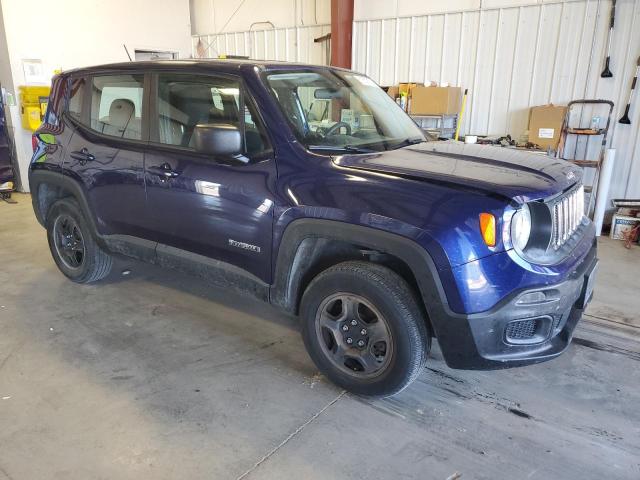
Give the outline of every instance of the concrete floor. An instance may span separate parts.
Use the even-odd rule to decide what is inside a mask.
[[[28,195],[15,195],[16,205],[0,202],[0,479],[292,479],[365,478],[388,479],[446,479],[458,472],[462,479],[640,479],[640,366],[638,273],[640,265],[640,248],[625,250],[620,242],[601,239],[601,269],[590,313],[579,326],[574,343],[563,356],[545,364],[498,372],[470,372],[447,369],[436,346],[427,368],[416,383],[395,398],[370,402],[344,393],[320,376],[305,352],[294,320],[265,305],[208,288],[197,279],[121,259],[109,279],[93,286],[78,286],[66,280],[56,269],[48,251],[44,230],[35,222]]]

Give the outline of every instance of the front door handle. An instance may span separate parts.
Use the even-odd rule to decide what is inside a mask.
[[[164,178],[166,179],[178,177],[179,172],[174,171],[168,163],[165,163],[159,166],[151,166],[146,168],[149,172]]]
[[[79,151],[73,151],[69,154],[71,158],[72,158],[79,161],[80,163],[84,165],[87,161],[93,161],[95,160],[95,156],[89,152],[87,148],[83,148]]]

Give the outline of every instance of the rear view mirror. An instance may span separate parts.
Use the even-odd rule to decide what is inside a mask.
[[[344,98],[346,93],[344,88],[337,89],[329,88],[319,88],[314,91],[314,98],[320,100],[329,100],[333,99]]]
[[[240,131],[236,126],[229,124],[197,124],[194,130],[194,147],[197,152],[215,155],[222,155],[233,156],[242,153],[242,136]]]

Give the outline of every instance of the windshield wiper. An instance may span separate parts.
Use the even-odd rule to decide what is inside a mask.
[[[379,150],[375,150],[363,147],[359,147],[354,145],[338,145],[334,146],[328,145],[310,145],[307,147],[311,150],[332,151],[343,151],[353,153],[379,153]]]
[[[427,140],[417,137],[419,138],[408,138],[396,144],[389,146],[388,150],[390,150],[400,148],[425,142]]]

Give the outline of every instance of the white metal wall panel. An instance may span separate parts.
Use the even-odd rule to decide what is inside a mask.
[[[484,2],[485,7],[434,14],[377,19],[371,16],[354,22],[353,37],[353,69],[365,73],[382,85],[390,85],[402,81],[447,83],[469,89],[470,95],[463,131],[478,134],[509,134],[518,137],[527,129],[529,107],[546,103],[565,104],[573,99],[600,98],[613,100],[616,104],[610,136],[612,146],[618,150],[611,192],[612,197],[640,197],[640,148],[636,148],[640,121],[640,95],[636,99],[631,126],[616,123],[624,107],[640,50],[640,0],[618,0],[612,50],[613,79],[600,79],[603,64],[611,0],[552,0],[547,2],[521,1],[515,7],[513,2]],[[585,111],[585,118],[590,118],[590,113]]]
[[[234,55],[246,55],[253,59],[264,60],[278,60],[319,64],[327,64],[327,42],[314,43],[314,39],[330,33],[330,25],[314,25],[243,32],[233,32],[209,35],[192,36],[193,56],[197,57],[197,49],[198,41],[202,40],[205,50],[204,58],[216,58],[221,54]]]

